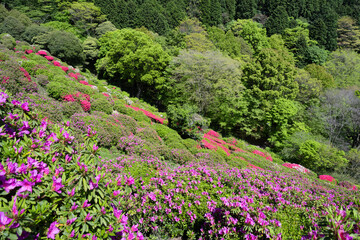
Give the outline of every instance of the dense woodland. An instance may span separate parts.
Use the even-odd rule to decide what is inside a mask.
[[[0,0],[0,120],[1,155],[6,156],[0,165],[0,185],[9,195],[0,193],[0,200],[14,205],[11,218],[0,203],[0,233],[15,221],[26,227],[7,231],[4,239],[16,239],[20,236],[35,236],[30,228],[41,223],[47,228],[36,230],[52,239],[61,231],[61,238],[75,237],[72,231],[81,232],[83,239],[98,236],[120,239],[143,239],[143,234],[150,239],[167,239],[172,237],[212,239],[268,239],[291,239],[316,239],[321,236],[336,239],[353,239],[344,232],[359,234],[360,218],[352,209],[354,193],[343,193],[340,187],[355,189],[360,182],[360,1],[293,0],[104,0],[82,1],[40,0]],[[274,181],[274,188],[303,182],[301,189],[293,189],[290,197],[263,200],[261,184],[250,189],[259,187],[260,200],[274,208],[278,202],[291,201],[294,208],[275,211],[267,223],[251,224],[252,217],[261,221],[258,205],[251,206],[250,215],[241,214],[225,201],[232,201],[230,187],[220,196],[225,205],[223,212],[204,217],[203,204],[211,209],[209,202],[201,202],[195,211],[189,204],[187,216],[169,214],[172,208],[155,220],[149,218],[163,206],[155,200],[164,191],[169,191],[175,181],[164,177],[173,173],[181,192],[181,180],[197,181],[196,174],[204,176],[203,191],[209,191],[214,200],[219,193],[211,189],[212,178],[219,178],[219,187],[245,184],[247,177],[268,182]],[[17,197],[28,188],[10,179],[12,173],[19,182],[21,173],[34,179],[41,174],[36,183],[50,181],[53,194],[47,196],[45,183],[33,191],[60,205],[51,205],[60,218],[45,215],[49,204],[28,211],[29,216],[44,215],[42,219],[34,217],[34,222],[20,216],[16,209]],[[335,194],[337,198],[313,204],[314,218],[306,221],[307,215],[294,210],[298,205],[304,207],[311,197],[322,199],[321,187],[314,182],[317,174],[326,175],[338,185],[324,185],[328,194]],[[56,178],[47,177],[45,168],[37,166],[35,171],[20,170],[20,164],[28,164],[29,157],[50,165],[59,159],[58,166],[53,165]],[[93,204],[89,213],[85,212],[86,203],[79,213],[86,224],[73,226],[63,219],[76,219],[74,206],[85,199]],[[61,200],[65,195],[73,197],[74,193],[59,190],[72,185],[86,190],[75,195],[77,200]],[[143,203],[148,195],[149,212],[139,216],[134,211],[141,211],[129,202]],[[37,148],[42,140],[41,131],[48,134],[45,142],[54,140],[54,152],[43,145],[37,154]],[[344,219],[343,225],[331,225],[330,211],[335,211],[334,216]],[[229,222],[241,219],[247,227],[237,229],[237,222],[227,223],[213,220],[225,217]],[[253,176],[243,168],[250,168],[273,171],[267,175],[256,171]],[[112,221],[117,222],[117,233],[103,230]],[[99,225],[90,224],[90,213],[94,216],[100,212]],[[283,169],[287,166],[293,166],[307,177]],[[96,206],[99,194],[110,204]],[[32,206],[37,201],[30,197],[20,204]],[[297,201],[294,197],[300,190],[309,194]],[[335,210],[317,208],[317,204],[335,206]],[[242,174],[244,183],[232,178],[233,174]],[[67,166],[74,157],[86,160]],[[8,162],[17,158],[19,169]],[[118,185],[101,179],[117,179]],[[76,171],[82,177],[66,176]],[[280,230],[277,220],[286,222]],[[207,164],[208,170],[200,169],[201,164]],[[135,225],[144,218],[147,224]],[[126,210],[121,208],[121,204],[130,205]],[[109,217],[104,209],[115,213]],[[179,194],[177,201],[187,199]],[[123,180],[124,190],[118,190]],[[58,230],[62,220],[65,227]],[[21,149],[23,153],[16,146],[20,140]],[[343,209],[349,211],[345,219]],[[119,165],[107,159],[116,159]],[[20,186],[17,195],[11,195]],[[118,194],[121,200],[113,201]],[[233,214],[229,221],[228,210]],[[315,188],[307,191],[310,184]],[[288,218],[297,215],[293,221]]]

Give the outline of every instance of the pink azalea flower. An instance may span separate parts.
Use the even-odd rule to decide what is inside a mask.
[[[56,227],[57,223],[58,225],[59,223],[55,221],[56,222],[51,223],[51,224],[48,230],[47,237],[51,239],[55,239],[55,234],[56,236],[59,232],[60,234],[60,232],[59,228]]]
[[[18,186],[22,186],[21,187],[18,191],[18,193],[23,193],[21,192],[27,191],[32,192],[32,187],[36,184],[32,182],[31,182],[26,179],[24,179],[24,181],[18,183]]]
[[[6,225],[10,224],[12,220],[12,219],[6,216],[4,212],[0,212],[0,230],[4,230]]]

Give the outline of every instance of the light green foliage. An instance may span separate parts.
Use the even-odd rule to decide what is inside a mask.
[[[182,51],[179,56],[174,59],[170,66],[172,76],[166,84],[166,88],[163,89],[167,96],[167,104],[182,104],[187,103],[191,105],[195,105],[198,109],[198,113],[204,116],[212,119],[214,126],[220,126],[225,130],[229,130],[235,126],[241,119],[240,114],[245,108],[246,104],[242,98],[244,87],[241,81],[242,74],[239,62],[223,55],[218,52],[209,52],[201,53],[193,51]]]
[[[11,35],[16,39],[20,39],[21,35],[25,30],[25,25],[18,19],[12,16],[9,16],[4,19],[4,20],[0,25],[0,33],[7,33]]]
[[[310,73],[310,76],[319,80],[320,81],[323,88],[324,89],[336,87],[335,86],[334,80],[332,75],[328,73],[324,67],[314,64],[310,64],[305,67],[305,70]]]
[[[297,96],[296,100],[300,101],[303,104],[308,104],[310,103],[312,99],[317,99],[320,95],[323,89],[322,83],[319,79],[312,77],[311,77],[310,73],[305,70],[301,69],[298,69],[297,75],[295,77],[295,81],[298,83],[299,87],[299,93]]]
[[[99,41],[100,49],[100,58],[97,62],[96,67],[100,74],[101,75],[115,81],[119,85],[129,82],[132,86],[136,86],[137,90],[137,96],[139,97],[144,86],[154,86],[164,83],[163,72],[170,59],[169,55],[163,50],[161,46],[153,41],[144,33],[130,29],[124,29],[106,33]]]
[[[46,86],[49,96],[51,97],[58,100],[62,100],[62,97],[70,93],[72,93],[72,90],[68,87],[67,86],[65,87],[63,83],[57,82],[51,82]]]
[[[270,137],[264,130],[264,124],[270,120],[265,118],[266,114],[270,109],[275,100],[281,97],[291,100],[295,99],[299,90],[298,84],[295,80],[296,70],[293,57],[288,52],[281,50],[267,49],[263,49],[253,61],[247,64],[244,68],[244,73],[243,82],[246,88],[246,94],[245,96],[249,104],[249,113],[244,122],[241,130],[245,135],[256,137],[254,138]]]
[[[109,21],[104,21],[106,22],[101,23],[96,27],[95,32],[96,37],[99,38],[106,33],[109,32],[117,30],[117,29],[114,24]]]
[[[250,19],[238,19],[237,21],[233,21],[228,24],[228,29],[231,29],[236,36],[239,36],[243,38],[252,48],[255,52],[255,53],[259,53],[261,49],[269,47],[269,43],[266,34],[266,29],[262,27],[262,25]]]
[[[83,38],[80,30],[77,28],[71,25],[70,23],[66,22],[55,21],[51,21],[40,25],[46,27],[51,28],[54,30],[65,31],[73,34],[80,39],[82,39]]]
[[[294,99],[298,92],[298,84],[294,80],[296,72],[293,58],[288,52],[271,49],[263,49],[253,61],[245,66],[244,73],[244,82],[249,91],[255,93],[257,96],[267,100],[278,98],[285,95],[287,99]]]
[[[101,9],[98,7],[93,4],[95,3],[85,2],[73,2],[68,10],[70,15],[70,19],[75,26],[80,29],[86,34],[89,36],[90,35],[94,35],[94,31],[98,24],[103,22],[106,20],[106,16],[102,14]]]
[[[360,55],[355,52],[351,50],[336,50],[329,55],[329,59],[324,65],[327,71],[334,77],[335,83],[337,87],[360,86]]]
[[[179,134],[174,130],[164,125],[160,124],[154,124],[150,126],[155,129],[157,133],[160,137],[165,143],[169,148],[183,149],[187,149],[185,145],[182,142],[182,140]]]
[[[0,35],[0,43],[6,47],[7,48],[12,50],[16,45],[16,41],[15,40],[11,35],[7,33],[4,33]]]
[[[112,104],[105,98],[99,98],[92,102],[91,103],[91,109],[92,111],[96,111],[103,112],[107,114],[111,114],[113,111]]]
[[[314,140],[308,140],[300,145],[299,151],[300,159],[300,163],[304,166],[310,169],[319,173],[323,173],[329,171],[335,170],[344,167],[349,162],[345,157],[344,159],[345,153],[337,149],[328,145],[318,142]]]
[[[288,28],[284,29],[284,31],[282,35],[285,42],[285,45],[291,50],[296,50],[296,42],[301,38],[299,37],[304,37],[307,45],[313,45],[317,44],[317,42],[313,40],[310,39],[309,34],[309,24],[299,19],[296,19],[295,22],[296,22],[296,26],[291,28]]]
[[[212,42],[208,39],[206,34],[200,33],[190,33],[190,34],[185,36],[184,38],[186,43],[187,48],[193,50],[201,52],[204,52],[210,50],[214,50],[215,48],[215,47]]]
[[[267,135],[270,136],[269,140],[275,147],[279,147],[282,141],[286,139],[295,130],[294,128],[296,117],[299,111],[299,103],[295,102],[295,101],[283,98],[279,98],[275,100],[275,101],[270,110],[270,111],[266,112],[266,127]]]
[[[251,49],[241,37],[235,37],[232,31],[230,30],[225,33],[225,31],[219,28],[214,26],[215,27],[211,27],[207,30],[209,38],[217,48],[228,55],[232,58],[237,59],[241,59],[246,53],[246,55],[250,52],[251,54]]]
[[[209,40],[208,35],[206,31],[201,24],[199,20],[195,18],[196,19],[186,19],[179,24],[178,31],[183,34],[184,34],[184,40],[186,44],[186,48],[201,52],[204,52],[210,50],[214,50],[215,48],[214,44]]]

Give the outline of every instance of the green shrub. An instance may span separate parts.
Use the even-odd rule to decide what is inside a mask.
[[[142,111],[136,111],[130,108],[129,109],[127,112],[127,116],[128,115],[132,117],[138,121],[141,122],[141,121],[149,123],[151,123],[151,119],[145,115]]]
[[[4,33],[0,35],[0,43],[6,47],[7,48],[11,50],[13,50],[16,45],[16,41],[15,40],[11,35],[7,33]]]
[[[53,98],[58,99],[56,100],[61,100],[63,96],[68,95],[66,94],[70,94],[74,91],[70,89],[69,86],[63,84],[59,82],[50,82],[46,87],[48,94]]]
[[[9,16],[4,19],[4,20],[0,25],[0,32],[5,33],[7,33],[14,37],[16,39],[20,39],[21,35],[25,30],[25,26],[17,18],[12,16]]]
[[[92,111],[98,111],[103,112],[109,114],[111,114],[113,111],[112,104],[106,99],[98,98],[100,99],[97,99],[91,103],[91,107]]]
[[[300,161],[299,163],[308,168],[319,173],[322,173],[336,170],[346,166],[348,161],[345,157],[344,159],[345,153],[331,146],[318,142],[314,140],[308,140],[300,145],[299,153],[300,157]]]
[[[127,114],[129,108],[128,108],[124,105],[127,103],[123,100],[114,100],[114,107],[113,105],[114,110],[120,113]]]
[[[206,149],[200,149],[198,153],[194,156],[200,161],[203,161],[209,165],[212,166],[216,164],[226,164],[226,162],[224,158],[219,154],[218,155],[217,151]]]
[[[89,86],[84,85],[80,83],[76,82],[73,81],[75,88],[75,90],[81,92],[85,94],[90,95],[92,96],[94,93],[95,92],[94,89],[93,89]]]
[[[152,144],[153,145],[162,145],[163,143],[161,139],[155,130],[149,127],[144,127],[146,128],[138,128],[136,132],[136,136],[138,136],[142,139]]]
[[[76,113],[83,113],[83,110],[81,106],[78,102],[67,102],[63,103],[63,113],[64,117],[69,118]]]
[[[188,150],[193,154],[197,153],[199,151],[196,147],[198,143],[194,140],[190,138],[186,138],[188,139],[183,139],[182,142],[183,146],[184,144]]]
[[[25,77],[23,71],[21,71],[20,67],[18,63],[18,62],[13,59],[10,58],[9,60],[3,61],[0,62],[0,80],[1,78],[0,84],[3,88],[4,87],[10,92],[14,94],[21,93],[19,92],[24,92],[28,93],[37,92],[37,86],[33,79]]]
[[[194,160],[195,158],[188,150],[184,149],[171,149],[169,153],[171,153],[165,157],[165,159],[181,165],[185,164]]]

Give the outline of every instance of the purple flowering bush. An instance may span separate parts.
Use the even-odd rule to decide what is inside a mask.
[[[167,238],[178,237],[193,239],[305,239],[342,236],[350,239],[359,233],[360,221],[358,212],[360,195],[358,191],[352,191],[329,184],[296,172],[285,173],[235,168],[225,163],[219,164],[213,163],[202,152],[196,161],[188,160],[186,164],[174,167],[167,164],[154,156],[122,155],[115,159],[103,159],[99,154],[97,143],[98,135],[89,125],[81,136],[82,142],[77,144],[68,125],[49,124],[46,120],[38,120],[36,112],[31,111],[28,103],[15,100],[5,92],[0,92],[0,112],[3,117],[0,126],[0,149],[2,157],[0,168],[0,232],[5,239],[141,239],[147,237]],[[124,147],[131,147],[127,139],[123,139]],[[139,138],[139,146],[143,142]]]

